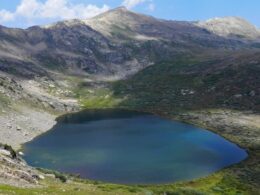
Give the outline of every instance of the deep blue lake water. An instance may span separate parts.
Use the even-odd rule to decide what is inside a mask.
[[[128,184],[161,184],[193,179],[206,176],[225,167],[239,162],[247,157],[247,153],[236,145],[213,133],[193,126],[169,120],[156,116],[148,114],[122,110],[93,110],[72,114],[66,115],[58,119],[58,123],[54,126],[52,130],[38,137],[32,141],[24,145],[25,160],[32,166],[47,168],[69,173],[79,174],[84,178],[113,183]]]

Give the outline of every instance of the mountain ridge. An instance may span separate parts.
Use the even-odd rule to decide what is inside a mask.
[[[258,39],[254,40],[241,36],[223,37],[213,33],[208,30],[190,22],[171,21],[163,20],[130,11],[121,7],[104,13],[91,19],[83,20],[74,20],[62,21],[45,27],[35,26],[25,29],[0,28],[0,42],[3,44],[0,48],[0,55],[2,58],[0,62],[0,70],[15,72],[18,74],[41,75],[41,72],[45,72],[51,70],[65,71],[71,74],[114,76],[118,78],[122,78],[135,73],[144,68],[160,61],[171,61],[175,56],[184,55],[190,55],[202,53],[206,53],[210,50],[217,52],[237,50],[244,48],[252,48],[255,42],[258,43]]]
[[[232,38],[232,35],[242,35],[236,38],[241,38],[260,39],[260,29],[255,26],[248,21],[241,17],[237,16],[233,16],[217,17],[199,21],[187,21],[169,20],[157,18],[151,16],[138,13],[128,10],[125,6],[121,6],[98,15],[88,19],[75,19],[63,20],[48,24],[44,25],[36,25],[29,27],[25,29],[17,28],[12,28],[6,27],[1,25],[0,27],[11,30],[13,29],[20,30],[28,30],[34,28],[41,28],[46,29],[50,28],[64,24],[68,27],[75,25],[84,24],[95,28],[95,23],[99,20],[105,20],[105,22],[107,17],[109,22],[115,20],[114,23],[122,24],[126,22],[120,23],[124,20],[120,16],[126,16],[129,21],[135,21],[129,17],[137,17],[136,21],[141,18],[145,20],[153,20],[154,22],[165,23],[177,23],[190,24],[190,25],[194,24],[199,27],[204,28],[215,34],[220,36],[227,37],[231,34],[230,38]],[[232,23],[236,28],[232,30]],[[244,32],[240,32],[242,28],[244,28]],[[247,37],[246,35],[249,31],[249,35]],[[108,17],[112,15],[112,19]],[[222,28],[229,28],[227,30]],[[252,31],[250,34],[250,30]]]
[[[102,18],[101,17],[111,13],[122,13],[135,14],[141,16],[145,16],[143,17],[155,19],[160,21],[177,22],[184,22],[193,23],[204,24],[216,21],[220,22],[231,20],[229,21],[234,21],[234,19],[242,21],[243,19],[243,22],[249,24],[255,28],[255,30],[260,31],[260,28],[257,27],[245,19],[239,16],[227,16],[210,18],[206,20],[192,21],[175,20],[171,19],[170,20],[159,18],[157,18],[153,16],[137,13],[132,11],[128,9],[124,6],[120,6],[113,9],[111,9],[96,16],[86,19],[74,19],[62,20],[52,23],[44,25],[35,25],[28,27],[24,29],[22,28],[18,28],[8,27],[1,25],[0,26],[1,27],[12,29],[20,29],[25,30],[34,27],[48,28],[55,25],[55,24],[64,23],[62,22],[70,24],[69,23],[73,24],[73,21],[77,23],[78,22],[86,23],[84,22],[87,21],[100,18]]]
[[[187,21],[168,20],[164,19],[156,18],[152,16],[142,14],[134,12],[129,10],[125,7],[121,6],[98,15],[88,19],[75,19],[64,21],[65,22],[69,22],[67,23],[74,21],[85,23],[87,25],[89,25],[89,21],[100,19],[105,18],[109,15],[111,14],[124,15],[133,15],[143,17],[147,19],[151,19],[163,22],[180,22],[193,23],[197,23],[198,25],[199,26],[207,28],[205,29],[209,29],[213,32],[216,32],[215,31],[207,27],[208,24],[213,25],[212,22],[218,21],[218,23],[225,23],[221,25],[225,25],[227,23],[238,23],[235,25],[241,25],[241,28],[245,23],[246,27],[249,27],[252,31],[253,29],[258,36],[257,38],[259,38],[260,34],[260,29],[256,27],[242,17],[235,16],[217,17],[208,19],[204,21],[202,20],[197,22]],[[217,30],[216,33],[219,35],[226,35],[228,34],[219,33]],[[61,20],[57,23],[62,22]],[[227,26],[228,27],[230,28],[231,27]]]
[[[200,27],[204,28],[217,35],[226,37],[233,34],[234,36],[237,32],[238,37],[240,35],[246,37],[244,38],[256,39],[260,39],[260,29],[253,25],[242,17],[234,16],[219,17],[211,18],[207,20],[203,21],[203,20],[195,22],[193,21],[185,21],[169,20],[156,18],[152,16],[137,13],[129,10],[126,7],[123,6],[116,8],[103,13],[88,19],[75,19],[63,21],[59,21],[59,22],[47,25],[44,25],[41,27],[46,28],[54,26],[59,23],[62,22],[73,25],[73,20],[76,24],[80,23],[88,25],[92,27],[96,25],[94,25],[97,19],[98,20],[106,20],[103,18],[107,18],[110,15],[120,16],[127,15],[133,15],[141,17],[143,17],[148,20],[148,19],[155,20],[162,22],[175,22],[182,23],[182,22],[186,23],[195,24]],[[232,23],[239,27],[232,30],[230,26],[226,24],[232,24]],[[230,32],[223,32],[225,27],[228,27]],[[247,29],[249,30],[240,32],[243,27]],[[248,37],[247,34],[250,30],[254,32],[249,33]],[[222,26],[217,26],[215,30],[214,25],[220,25]],[[122,21],[123,19],[119,17]]]

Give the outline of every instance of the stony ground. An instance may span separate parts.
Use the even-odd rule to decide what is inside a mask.
[[[7,184],[24,187],[35,186],[38,182],[40,172],[30,167],[23,161],[21,156],[13,158],[10,154],[10,151],[5,149],[5,144],[10,145],[14,150],[19,150],[24,143],[49,130],[56,124],[56,117],[65,113],[77,110],[79,107],[75,99],[65,97],[63,93],[68,93],[68,90],[61,90],[63,89],[56,90],[56,87],[53,81],[47,79],[35,81],[36,80],[23,80],[0,71],[0,184]],[[56,93],[52,95],[51,90]]]
[[[0,115],[0,143],[4,143],[10,145],[14,148],[17,149],[24,143],[29,141],[35,137],[45,132],[50,129],[55,125],[55,121],[56,115],[52,114],[39,110],[30,108],[23,106],[18,106],[15,111],[10,112]]]
[[[8,184],[13,186],[34,187],[38,184],[37,178],[39,177],[39,172],[30,167],[22,160],[18,158],[12,158],[12,157],[9,151],[2,149],[0,149],[0,183],[3,184]]]
[[[36,80],[21,79],[0,71],[0,139],[0,143],[8,144],[17,149],[24,143],[45,132],[55,125],[55,119],[57,116],[67,112],[73,111],[78,109],[77,100],[64,96],[64,94],[70,92],[67,90],[57,89],[56,83],[52,80],[45,78],[43,78]]]
[[[260,114],[252,112],[247,112],[231,110],[225,110],[217,109],[215,110],[207,110],[194,112],[190,112],[177,116],[178,119],[183,120],[189,123],[196,124],[203,127],[207,127],[211,130],[247,149],[254,149],[259,148],[260,144]]]

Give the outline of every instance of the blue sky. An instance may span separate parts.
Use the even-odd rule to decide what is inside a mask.
[[[34,25],[41,25],[51,23],[60,20],[75,18],[88,18],[113,8],[123,5],[127,6],[131,10],[165,19],[180,20],[204,20],[215,17],[230,16],[239,16],[246,19],[258,27],[260,27],[260,0],[0,0],[0,24],[11,27],[25,28]]]

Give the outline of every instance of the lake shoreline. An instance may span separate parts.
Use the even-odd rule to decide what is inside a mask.
[[[259,156],[256,149],[252,148],[248,142],[242,139],[242,141],[232,134],[236,132],[234,130],[229,124],[230,120],[238,120],[237,116],[242,114],[242,112],[223,110],[215,110],[209,115],[209,111],[189,112],[184,112],[176,114],[162,113],[158,112],[154,112],[146,110],[147,111],[140,111],[143,112],[154,114],[158,116],[177,121],[182,122],[193,125],[197,127],[204,128],[215,133],[236,144],[240,147],[247,150],[248,154],[247,159],[237,164],[222,169],[215,174],[220,174],[227,173],[239,178],[241,177],[240,173],[242,168],[242,175],[245,174],[242,178],[243,181],[245,175],[247,178],[248,174],[244,172],[247,171],[249,166],[257,164],[259,160]],[[249,119],[255,120],[254,117],[257,119],[256,124],[249,124],[248,126],[242,126],[243,128],[240,129],[244,131],[246,127],[246,131],[243,133],[247,134],[250,132],[254,138],[257,138],[259,130],[258,123],[259,115],[257,114],[248,115],[248,113],[245,113]],[[214,117],[222,115],[224,119],[225,118],[230,119],[224,122],[220,120],[214,120]],[[258,186],[258,181],[254,180],[255,181],[245,182],[253,186]],[[215,173],[205,178],[203,178],[193,181],[195,182],[202,179],[203,180],[209,178],[214,177]],[[224,131],[221,130],[223,126],[227,126]],[[55,116],[60,117],[64,115],[64,114],[60,114]],[[237,127],[236,129],[242,127],[236,123]],[[140,112],[139,110],[129,109],[126,110],[132,110]],[[255,170],[249,172],[249,176],[253,171],[257,171]],[[168,185],[178,185],[173,183]],[[74,112],[69,112],[65,114],[74,113]],[[242,138],[242,135],[237,136]],[[232,133],[226,134],[230,131]],[[127,108],[118,108],[121,109],[125,109]],[[44,132],[50,131],[49,129]],[[40,134],[32,138],[39,136]],[[183,183],[189,183],[188,181]],[[152,186],[157,186],[156,184]],[[164,184],[160,186],[165,186]]]
[[[83,178],[118,184],[157,184],[174,183],[178,181],[193,180],[213,173],[233,164],[236,164],[248,157],[246,151],[235,144],[212,132],[189,124],[179,122],[145,112],[130,111],[125,109],[99,109],[97,110],[85,110],[72,114],[65,115],[57,119],[57,124],[51,131],[24,145],[24,159],[32,166],[43,167],[64,172],[78,174]],[[107,167],[105,162],[109,163],[109,168]],[[143,167],[153,167],[153,169],[145,168]],[[178,170],[185,169],[185,172]]]

